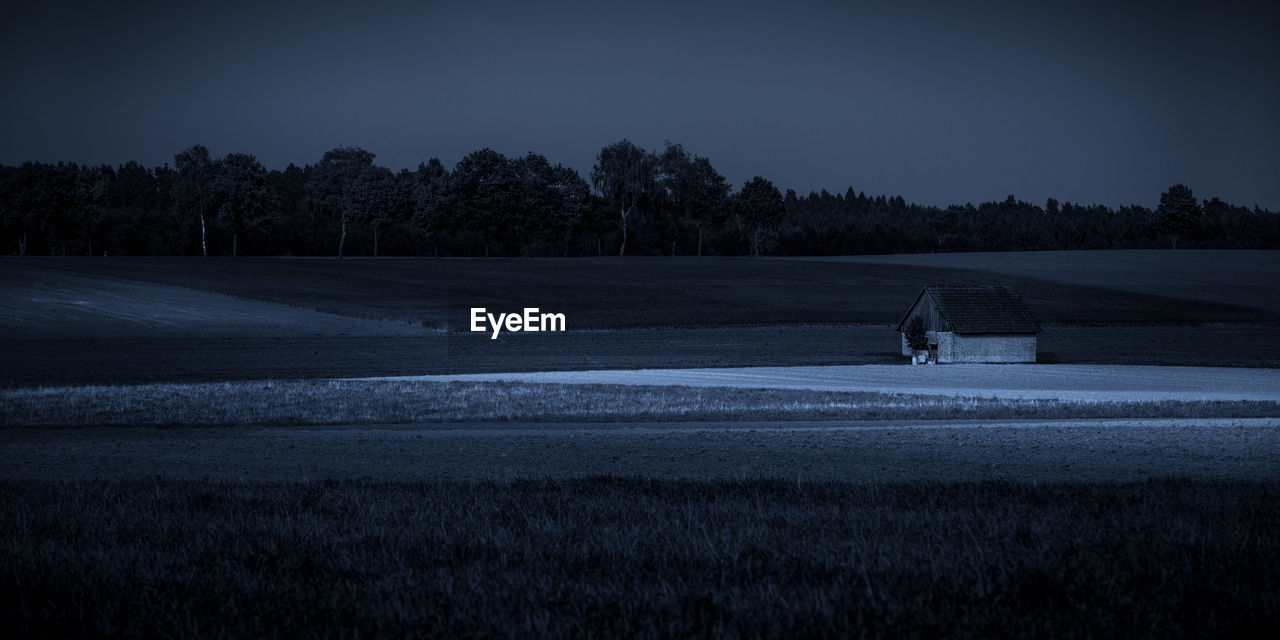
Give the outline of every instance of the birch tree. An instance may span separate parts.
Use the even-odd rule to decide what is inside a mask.
[[[374,153],[358,148],[336,148],[326,152],[319,163],[313,167],[307,186],[308,194],[315,204],[332,214],[339,223],[338,258],[343,259],[348,223],[361,219],[364,214],[363,206],[367,201],[367,194],[364,188],[365,172],[373,166]]]
[[[195,216],[199,219],[202,256],[208,256],[207,233],[207,209],[211,199],[212,165],[207,147],[196,145],[175,155],[175,167],[178,175],[173,185],[173,196],[176,206],[189,216]]]
[[[628,140],[624,139],[601,149],[591,173],[591,182],[618,214],[621,237],[619,256],[624,256],[626,251],[629,218],[636,212],[638,206],[654,195],[656,158]]]

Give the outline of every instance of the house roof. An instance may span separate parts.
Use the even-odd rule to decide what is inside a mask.
[[[1020,296],[1012,288],[1001,286],[938,285],[930,285],[923,289],[898,325],[898,330],[902,332],[906,321],[924,296],[928,295],[944,321],[955,333],[966,334],[995,333],[1038,333],[1041,327]]]

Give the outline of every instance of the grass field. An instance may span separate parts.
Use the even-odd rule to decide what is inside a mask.
[[[1280,302],[1273,275],[1280,271],[1280,254],[1261,251],[1118,251],[1099,257],[1087,252],[1074,263],[1093,265],[1087,278],[1076,277],[1074,269],[1034,269],[1037,260],[1062,260],[1076,252],[993,254],[942,254],[946,260],[923,264],[884,264],[869,257],[850,260],[760,260],[729,258],[476,259],[379,259],[275,258],[208,259],[186,258],[120,258],[6,259],[0,262],[0,285],[7,288],[38,280],[53,288],[73,287],[84,277],[166,285],[360,318],[462,326],[466,309],[473,306],[507,309],[535,306],[565,312],[576,328],[610,328],[792,324],[894,324],[925,283],[1001,284],[1017,287],[1040,320],[1048,324],[1121,325],[1167,325],[1232,322],[1280,322]],[[1203,275],[1192,285],[1185,275],[1192,270]]]
[[[942,366],[871,365],[812,367],[767,367],[609,370],[415,376],[385,380],[428,382],[483,382],[490,381],[588,385],[656,385],[701,388],[796,390],[847,392],[874,392],[899,395],[926,395],[953,400],[971,398],[1013,401],[1035,399],[1067,403],[1169,401],[1280,401],[1280,371],[1249,368],[1034,364],[957,364]]]
[[[1267,285],[1280,270],[1280,258],[1275,251],[1209,251],[1066,251],[1044,252],[993,252],[954,254],[921,254],[835,257],[812,259],[878,266],[898,265],[916,268],[967,269],[1006,274],[1007,276],[1106,288],[1194,301],[1208,301],[1277,311],[1280,307],[1280,289]]]
[[[98,386],[0,390],[0,425],[11,427],[56,426],[233,426],[422,424],[468,422],[639,422],[849,420],[975,420],[1097,418],[1163,418],[1280,417],[1280,401],[1146,400],[1084,400],[1006,397],[962,397],[941,394],[917,395],[864,391],[823,391],[707,385],[696,387],[499,382],[342,381],[270,381],[102,387]]]
[[[117,337],[10,338],[4,341],[5,358],[0,358],[0,386],[147,383],[388,376],[492,372],[659,368],[900,364],[905,360],[896,350],[900,336],[887,326],[729,327],[572,331],[548,339],[544,334],[513,334],[493,342],[478,334],[429,334],[413,336],[281,334],[257,336],[164,335]],[[1280,327],[1235,325],[1154,327],[1047,327],[1040,338],[1040,361],[1056,363],[1141,364],[1280,368]]]
[[[191,636],[688,637],[692,636],[849,637],[1273,637],[1280,632],[1280,584],[1273,565],[1280,552],[1280,487],[1272,483],[1160,481],[1117,485],[988,483],[859,485],[768,480],[707,482],[598,478],[569,481],[466,483],[88,481],[73,483],[0,483],[0,633],[6,637],[129,636]]]
[[[923,285],[941,281],[1016,285],[1044,325],[1039,358],[1045,362],[1280,367],[1280,290],[1272,276],[1280,267],[1276,252],[1110,252],[1102,261],[1089,252],[932,257],[946,263],[903,266],[858,260],[649,259],[487,260],[272,258],[221,259],[65,258],[0,259],[0,321],[6,358],[0,360],[0,386],[369,376],[440,373],[645,368],[878,364],[903,362],[893,325]],[[567,314],[568,334],[510,335],[494,342],[479,334],[441,331],[466,325],[464,311],[473,305],[502,311],[534,306]],[[1092,265],[1084,282],[1074,269],[1085,263]],[[1049,261],[1069,265],[1055,269],[1034,266]]]
[[[0,633],[3,637],[134,635],[228,636],[389,635],[582,637],[724,635],[918,637],[1270,637],[1280,633],[1280,475],[1280,412],[1269,372],[1234,367],[1280,368],[1280,259],[1275,252],[1155,251],[776,260],[720,259],[431,260],[427,259],[0,259]],[[839,367],[802,369],[802,383],[670,386],[679,377],[768,376],[771,368],[903,363],[893,325],[923,284],[942,282],[1015,285],[1044,325],[1039,358],[1063,366],[991,367],[965,387],[963,367],[860,367],[893,374],[879,389]],[[509,312],[529,305],[567,314],[570,332],[486,337],[457,331],[471,305]],[[332,380],[342,378],[517,371],[589,371],[557,382]],[[1083,365],[1210,365],[1220,369],[1124,368],[1085,398]],[[904,393],[902,375],[943,376],[920,394]],[[672,371],[692,367],[751,367],[749,371]],[[1045,397],[1022,397],[1019,385],[1043,388]],[[667,371],[591,373],[640,367]],[[840,384],[815,387],[824,374]]]
[[[781,478],[791,481],[829,481],[861,484],[996,481],[1025,483],[1064,482],[1106,484],[1169,477],[1206,481],[1280,482],[1280,418],[1196,418],[1133,419],[871,420],[620,422],[474,422],[407,425],[120,427],[12,427],[0,430],[0,479],[16,481],[179,478],[189,480],[303,482],[327,479],[370,479],[392,481],[559,479],[605,476],[708,480]]]

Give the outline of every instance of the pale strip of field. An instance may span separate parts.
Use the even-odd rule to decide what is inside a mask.
[[[1280,369],[1103,365],[1019,365],[957,364],[932,366],[883,365],[572,371],[415,376],[367,379],[445,381],[509,381],[566,384],[601,384],[796,389],[827,391],[854,391],[989,398],[1055,399],[1071,401],[1234,401],[1239,400],[1280,401]]]
[[[19,428],[0,430],[0,480],[80,480],[92,478],[148,479],[159,475],[172,478],[274,481],[368,478],[378,480],[566,478],[603,475],[665,479],[782,478],[797,481],[907,482],[928,481],[1138,481],[1155,477],[1276,481],[1280,476],[1280,419],[1197,419],[994,421],[981,423],[733,422],[580,424],[404,425],[340,427],[122,428]]]
[[[320,335],[403,336],[423,334],[423,329],[403,322],[388,322],[347,317],[286,305],[174,286],[36,269],[7,260],[0,271],[0,328],[7,337],[60,338],[99,338],[179,336],[186,337],[290,337]]]

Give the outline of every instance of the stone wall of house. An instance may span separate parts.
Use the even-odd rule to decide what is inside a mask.
[[[938,362],[971,363],[1034,363],[1036,359],[1036,336],[1032,334],[983,334],[961,335],[948,332],[939,332],[938,349]]]

